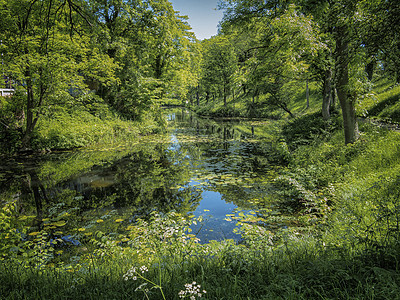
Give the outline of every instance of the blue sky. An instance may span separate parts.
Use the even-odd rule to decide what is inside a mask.
[[[205,38],[209,38],[212,36],[217,34],[217,26],[223,15],[222,11],[215,10],[218,0],[170,0],[173,6],[176,11],[180,11],[180,15],[186,15],[190,18],[188,21],[192,28],[192,30],[196,35],[197,38],[201,40]]]

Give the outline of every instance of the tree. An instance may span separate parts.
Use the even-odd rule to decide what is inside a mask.
[[[357,95],[352,86],[350,86],[349,73],[349,65],[350,61],[349,44],[350,40],[358,42],[356,38],[352,39],[353,30],[355,26],[353,17],[357,9],[357,1],[341,0],[336,0],[330,11],[331,16],[336,19],[334,34],[333,33],[336,45],[335,53],[336,61],[336,81],[338,98],[341,106],[345,139],[345,144],[354,143],[359,137],[358,123],[356,115],[355,104],[357,100]]]
[[[323,35],[319,34],[320,38],[326,39],[325,43],[336,50],[332,56],[328,50],[315,61],[306,60],[305,55],[301,55],[306,62],[318,65],[319,78],[323,84],[323,108],[324,118],[328,118],[329,105],[332,92],[332,78],[335,81],[343,116],[345,139],[346,144],[355,142],[359,135],[355,109],[355,105],[364,89],[355,83],[363,80],[348,74],[358,63],[356,59],[360,52],[362,45],[358,31],[360,24],[360,18],[363,14],[362,7],[367,3],[380,3],[389,6],[393,12],[398,8],[390,1],[384,1],[376,0],[372,1],[328,0],[317,1],[313,0],[298,0],[294,1],[276,0],[271,1],[231,0],[222,2],[227,11],[224,17],[225,22],[240,24],[256,18],[263,20],[265,24],[270,24],[281,16],[292,3],[298,4],[305,15],[312,14],[315,20],[310,26],[317,29],[316,24],[320,25]],[[271,73],[271,77],[276,83],[273,87],[278,88],[279,84],[283,87],[282,82],[283,78]],[[331,68],[334,60],[336,68]],[[294,37],[299,36],[299,32],[295,33]],[[334,74],[333,69],[337,70]]]
[[[294,116],[288,107],[293,89],[297,89],[300,82],[306,80],[310,61],[314,57],[322,50],[327,48],[321,40],[317,25],[309,18],[297,11],[296,7],[292,5],[288,6],[286,2],[281,5],[277,2],[272,3],[268,1],[259,6],[251,7],[252,12],[244,10],[245,14],[255,14],[259,21],[249,20],[247,24],[252,24],[251,28],[261,34],[255,35],[257,40],[247,51],[248,82],[253,86],[249,87],[258,94],[263,94],[267,96],[267,100],[269,105],[281,108],[292,116]],[[230,16],[225,16],[226,24],[235,25],[237,21],[242,15],[244,11],[238,11],[234,12],[237,7],[250,7],[243,1],[235,1],[236,5],[232,11]]]
[[[217,86],[221,88],[225,107],[227,104],[227,98],[231,89],[235,73],[237,69],[237,58],[232,45],[227,37],[223,36],[217,36],[203,42],[204,51],[203,66],[204,73],[203,76],[203,81],[210,86]]]
[[[194,34],[190,32],[190,28],[186,21],[187,18],[179,15],[174,11],[171,3],[165,0],[131,0],[127,1],[117,0],[110,0],[104,1],[94,0],[93,10],[101,29],[98,42],[103,44],[103,50],[117,60],[120,68],[116,74],[121,81],[121,85],[108,88],[103,87],[99,92],[115,108],[126,116],[132,119],[140,118],[144,112],[154,109],[161,98],[169,96],[179,90],[179,94],[184,94],[187,83],[178,81],[183,78],[189,80],[188,71],[191,67],[193,49],[195,42]]]
[[[53,0],[42,0],[6,1],[2,0],[0,4],[3,8],[0,13],[0,38],[3,42],[2,49],[5,66],[10,77],[17,83],[23,99],[25,122],[23,130],[22,147],[29,148],[31,138],[39,118],[54,104],[59,104],[69,97],[68,91],[74,90],[83,91],[86,87],[85,81],[89,78],[95,78],[100,81],[109,84],[115,80],[113,73],[115,65],[109,57],[101,54],[98,48],[92,44],[87,32],[90,24],[84,13],[85,1],[79,2],[79,6],[71,1]]]
[[[395,0],[370,0],[370,1],[361,1],[360,8],[362,11],[362,22],[359,30],[362,37],[362,42],[366,52],[366,70],[369,80],[372,80],[373,73],[379,59],[382,63],[386,72],[392,76],[398,84],[400,81],[400,2]]]

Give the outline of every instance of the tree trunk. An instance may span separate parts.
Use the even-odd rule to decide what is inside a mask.
[[[337,97],[337,91],[336,86],[334,82],[332,82],[331,85],[331,99],[330,112],[332,113],[336,111]]]
[[[342,25],[337,27],[336,46],[336,51],[337,57],[336,61],[337,65],[337,92],[342,111],[343,119],[344,130],[345,140],[345,144],[353,143],[357,140],[359,136],[358,125],[355,111],[354,102],[349,91],[349,73],[348,66],[349,62],[348,53],[348,29],[346,25]]]
[[[26,119],[26,127],[23,138],[22,139],[22,145],[23,149],[28,149],[30,145],[30,141],[33,130],[34,124],[33,112],[34,106],[34,100],[33,85],[31,77],[31,75],[29,67],[28,66],[25,72],[25,75],[27,79],[26,85],[27,87],[27,98]]]
[[[306,109],[309,109],[310,104],[309,99],[309,81],[307,78],[306,83],[306,101],[307,99],[306,104],[307,102],[306,106]]]
[[[365,70],[367,74],[367,77],[369,81],[372,81],[374,72],[375,70],[376,64],[376,60],[372,57],[370,62],[366,65]]]
[[[224,105],[226,108],[227,104],[227,89],[225,85],[224,87],[223,93],[224,101]]]
[[[329,69],[325,71],[323,86],[323,96],[322,111],[322,115],[324,120],[329,120],[330,116],[330,106],[332,99],[331,88],[332,90],[332,73],[331,69]]]
[[[197,106],[200,106],[200,101],[199,90],[199,86],[197,86],[196,93]]]
[[[293,113],[288,109],[286,105],[281,107],[283,108],[282,109],[287,112],[290,116],[292,118],[294,118],[295,117]]]

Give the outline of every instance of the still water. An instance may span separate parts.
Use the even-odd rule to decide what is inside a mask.
[[[185,109],[165,110],[168,121],[168,130],[166,134],[142,138],[138,143],[126,145],[108,145],[104,147],[67,152],[53,153],[33,158],[28,157],[3,160],[0,169],[0,192],[1,200],[14,199],[18,204],[18,209],[21,214],[35,214],[41,218],[60,218],[67,214],[75,217],[68,220],[69,225],[77,227],[90,227],[94,220],[105,219],[111,216],[117,216],[125,222],[133,222],[138,218],[146,218],[152,210],[164,213],[171,211],[202,217],[204,222],[192,227],[193,231],[202,242],[213,240],[232,239],[239,240],[240,236],[234,233],[236,225],[235,216],[246,214],[269,216],[268,227],[285,227],[291,218],[285,216],[276,201],[276,194],[271,183],[276,176],[277,166],[270,146],[276,138],[278,129],[273,121],[255,122],[218,122],[208,119],[199,118]]]

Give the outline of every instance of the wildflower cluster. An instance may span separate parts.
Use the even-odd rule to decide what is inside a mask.
[[[203,294],[206,294],[206,290],[202,290],[201,292],[201,285],[196,284],[196,282],[192,282],[191,284],[185,284],[185,290],[181,290],[178,295],[179,295],[179,298],[186,298],[186,296],[190,296],[190,300],[194,300],[197,298],[195,297],[201,298]]]
[[[128,270],[126,274],[123,275],[124,280],[126,280],[126,281],[130,279],[135,280],[137,280],[137,276],[138,274],[140,278],[141,276],[139,272],[141,272],[143,275],[146,272],[148,272],[148,268],[145,266],[141,266],[139,269],[139,271],[137,271],[137,267],[133,267]]]

